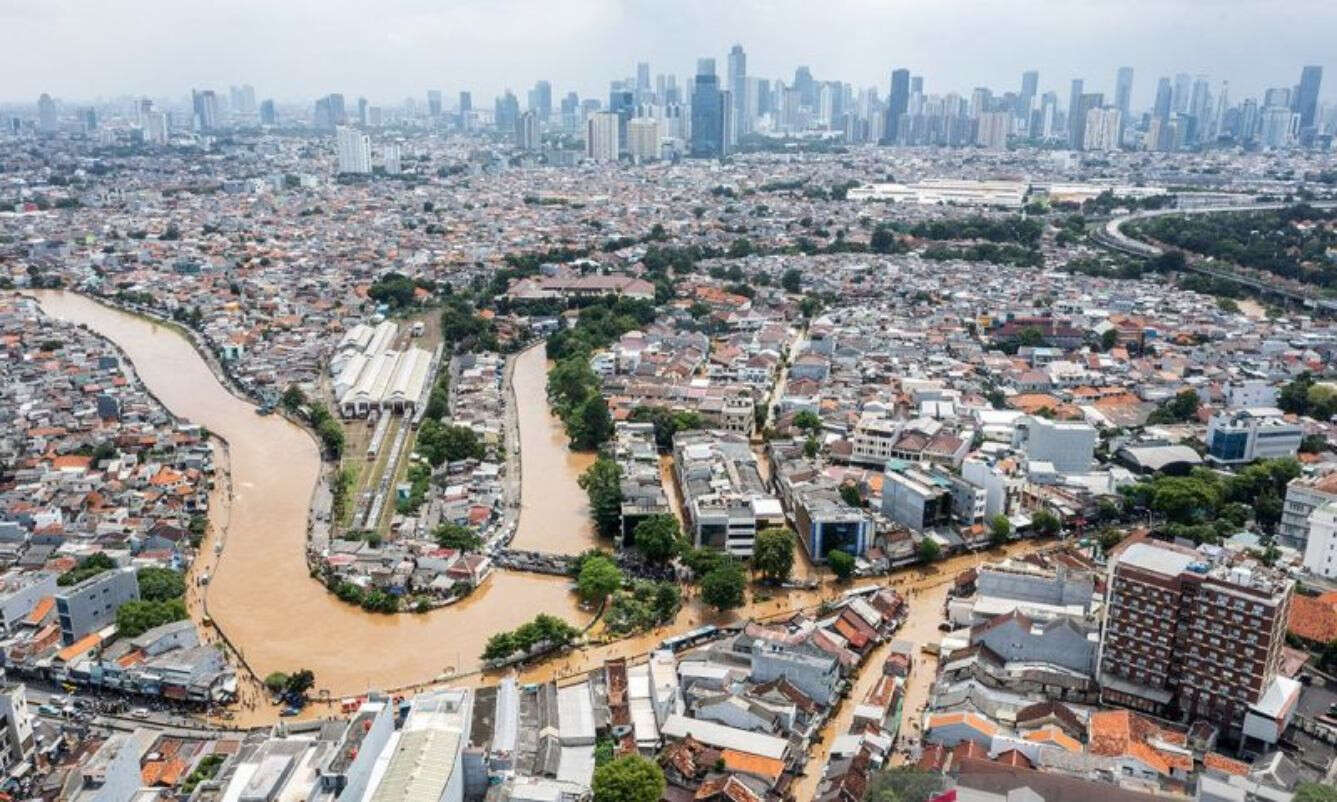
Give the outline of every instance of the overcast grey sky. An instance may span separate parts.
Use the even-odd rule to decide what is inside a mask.
[[[1337,0],[1011,0],[807,0],[676,0],[378,0],[0,0],[0,100],[32,102],[43,90],[68,101],[136,94],[181,96],[192,87],[225,89],[230,84],[251,83],[260,97],[302,101],[333,90],[386,103],[423,95],[428,88],[474,91],[475,105],[486,104],[506,86],[520,95],[538,78],[552,80],[555,98],[570,90],[606,98],[608,80],[634,74],[636,61],[650,61],[652,71],[690,75],[698,56],[714,56],[722,74],[727,50],[736,41],[748,52],[748,74],[791,81],[795,65],[808,64],[816,78],[887,89],[889,69],[902,65],[925,77],[925,92],[1016,89],[1023,69],[1039,68],[1041,91],[1056,89],[1065,104],[1069,79],[1084,76],[1089,90],[1112,93],[1117,66],[1135,67],[1134,106],[1141,108],[1151,102],[1157,76],[1187,72],[1230,81],[1232,98],[1259,94],[1265,87],[1296,84],[1302,64],[1324,65],[1323,99],[1337,97]]]

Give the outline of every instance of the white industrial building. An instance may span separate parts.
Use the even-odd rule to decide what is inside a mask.
[[[435,357],[425,349],[413,346],[398,350],[395,346],[398,330],[396,323],[385,321],[374,327],[363,324],[356,325],[344,335],[330,363],[331,372],[334,377],[334,394],[341,415],[347,418],[367,416],[372,410],[402,414],[413,414],[423,405],[430,385]]]

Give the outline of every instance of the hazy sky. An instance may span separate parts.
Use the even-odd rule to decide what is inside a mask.
[[[302,101],[333,90],[389,103],[439,87],[452,97],[461,89],[471,89],[478,107],[509,86],[521,97],[537,78],[552,80],[555,100],[569,90],[606,98],[609,80],[634,74],[636,61],[649,61],[652,71],[689,76],[698,56],[714,56],[723,75],[726,50],[737,41],[748,51],[748,74],[791,81],[795,65],[808,64],[815,78],[878,86],[885,96],[890,68],[902,65],[925,77],[925,92],[963,91],[982,85],[999,91],[1017,88],[1023,69],[1040,69],[1040,91],[1055,89],[1065,105],[1068,81],[1081,75],[1090,90],[1112,94],[1115,69],[1126,64],[1135,67],[1134,107],[1150,104],[1157,76],[1187,71],[1230,82],[1232,98],[1259,94],[1265,87],[1296,84],[1301,64],[1324,65],[1323,98],[1337,97],[1337,1],[1333,0],[920,0],[916,2],[860,0],[674,0],[373,0],[0,0],[0,100],[32,102],[43,90],[68,101],[133,94],[181,96],[191,89],[251,83],[260,97]]]

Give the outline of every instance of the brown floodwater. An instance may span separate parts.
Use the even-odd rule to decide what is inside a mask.
[[[593,453],[575,452],[569,449],[561,421],[550,411],[546,398],[546,376],[550,365],[540,344],[516,356],[513,372],[513,385],[522,459],[521,474],[521,506],[516,535],[511,544],[513,548],[563,554],[577,554],[599,544],[589,514],[587,498],[577,481],[578,477],[596,459]]]
[[[115,310],[73,292],[37,292],[42,309],[54,317],[82,324],[119,345],[143,383],[174,414],[201,425],[226,442],[232,497],[212,507],[210,520],[225,544],[203,593],[208,616],[258,675],[309,667],[316,675],[316,687],[338,697],[375,688],[397,688],[476,668],[485,640],[495,631],[513,628],[543,611],[579,624],[587,620],[564,578],[496,571],[479,591],[453,606],[426,614],[375,615],[340,602],[309,574],[305,554],[309,502],[321,468],[316,442],[307,432],[278,415],[264,416],[223,387],[190,343],[175,329]],[[526,469],[534,449],[534,477],[526,476],[520,535],[535,544],[574,544],[583,534],[575,524],[584,514],[584,497],[574,483],[582,462],[567,453],[560,431],[541,431],[551,424],[543,391],[545,365],[541,351],[517,366],[518,404]],[[199,624],[204,617],[197,597],[190,605]],[[212,548],[204,547],[200,559],[214,563]]]

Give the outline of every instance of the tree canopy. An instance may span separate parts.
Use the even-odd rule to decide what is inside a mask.
[[[638,754],[631,754],[613,760],[595,769],[592,782],[593,802],[658,802],[666,788],[666,782],[662,771],[656,763]]]
[[[620,480],[620,468],[613,459],[605,455],[601,455],[578,477],[578,483],[587,494],[591,515],[594,520],[597,532],[604,538],[614,538],[619,532],[621,521],[621,506],[622,498]]]
[[[638,523],[633,532],[634,547],[651,563],[663,563],[669,561],[680,553],[682,546],[682,533],[676,517],[670,514],[662,514],[649,517]]]
[[[741,607],[745,600],[746,577],[742,568],[733,558],[727,558],[722,560],[701,578],[701,597],[708,604],[720,611]]]
[[[610,594],[621,586],[623,579],[622,573],[613,560],[607,556],[595,555],[584,561],[577,578],[577,590],[582,599],[589,603],[601,602]]]
[[[775,582],[787,581],[792,571],[794,562],[795,536],[789,529],[781,527],[769,527],[758,532],[755,538],[753,565],[769,580]]]

